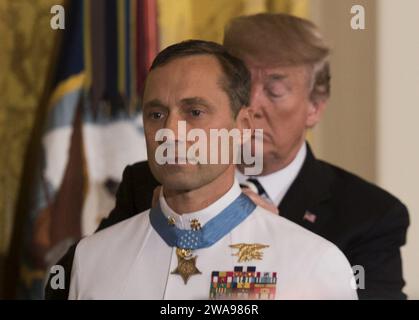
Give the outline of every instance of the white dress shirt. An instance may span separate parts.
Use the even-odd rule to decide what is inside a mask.
[[[268,175],[262,176],[246,176],[238,170],[236,170],[236,177],[240,183],[245,183],[248,178],[252,178],[257,179],[265,190],[271,201],[277,206],[279,205],[288,190],[294,181],[302,167],[306,157],[307,152],[307,148],[306,143],[303,143],[295,158],[289,165],[282,169]]]

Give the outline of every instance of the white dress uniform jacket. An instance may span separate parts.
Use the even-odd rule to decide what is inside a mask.
[[[196,258],[196,267],[202,273],[192,275],[186,285],[180,274],[172,274],[178,265],[177,248],[167,245],[150,223],[150,210],[144,212],[81,240],[76,249],[71,278],[69,299],[209,299],[213,271],[232,272],[237,265],[246,271],[248,266],[255,267],[257,272],[275,274],[275,299],[357,299],[352,270],[346,258],[335,245],[290,221],[271,213],[257,206],[249,216],[210,247],[193,250],[193,254]],[[161,194],[159,199],[161,210],[167,218],[172,217],[177,228],[184,229],[191,229],[191,219],[197,219],[202,227],[232,203],[242,192],[236,180],[231,189],[222,197],[208,207],[197,212],[179,215],[170,208]],[[261,244],[269,246],[259,251],[263,254],[261,259],[238,263],[237,249],[229,246],[242,243],[249,244]]]

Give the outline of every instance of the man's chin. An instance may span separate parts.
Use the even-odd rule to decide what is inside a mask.
[[[152,168],[152,172],[155,177],[161,184],[169,187],[173,187],[177,184],[181,185],[185,185],[187,186],[191,184],[191,180],[196,180],[197,170],[197,166],[192,164],[168,164],[160,165],[154,164],[154,168]]]
[[[150,167],[154,176],[164,188],[175,190],[193,190],[201,187],[213,181],[225,171],[228,166],[224,164],[222,168],[217,168],[220,166],[216,164],[217,170],[211,165],[189,164],[169,164],[159,165],[154,163]]]
[[[185,172],[197,170],[197,165],[188,163],[175,163],[171,164],[157,165],[157,170],[161,171],[162,172],[166,172],[167,174],[179,172]]]
[[[196,177],[188,176],[184,175],[180,175],[172,174],[174,175],[166,176],[162,177],[161,182],[164,188],[166,189],[180,191],[185,191],[185,192],[199,188],[201,185],[200,181],[197,181]]]

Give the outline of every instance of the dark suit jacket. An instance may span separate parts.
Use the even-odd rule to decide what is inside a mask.
[[[301,170],[279,206],[280,215],[287,218],[332,242],[340,248],[352,265],[362,265],[365,271],[365,289],[358,289],[359,299],[405,299],[402,289],[405,284],[402,275],[400,247],[405,244],[409,219],[406,207],[396,198],[385,191],[346,171],[325,162],[316,159],[308,146],[307,156]],[[147,162],[141,162],[127,167],[123,174],[123,179],[118,190],[115,207],[107,218],[102,221],[98,229],[100,230],[148,209],[151,203],[153,190],[158,184],[150,172]],[[64,266],[66,273],[66,290],[53,290],[47,284],[45,293],[47,299],[67,299],[72,265],[75,248],[75,244],[58,263]],[[315,215],[314,223],[304,217],[307,213]]]

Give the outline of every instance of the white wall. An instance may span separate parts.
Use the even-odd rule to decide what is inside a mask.
[[[408,207],[410,212],[411,224],[408,234],[408,241],[406,246],[403,250],[404,273],[407,280],[406,293],[413,299],[419,299],[419,1],[413,0],[394,1],[390,0],[379,0],[378,5],[378,78],[377,89],[378,107],[377,155],[378,165],[377,180],[379,184],[390,190],[397,196],[401,198]]]
[[[331,61],[332,78],[331,83],[331,96],[324,117],[313,133],[314,147],[317,156],[351,171],[370,181],[375,181],[376,175],[376,154],[375,150],[376,130],[376,67],[375,63],[376,55],[376,46],[375,1],[367,0],[311,0],[311,18],[319,27],[332,50]],[[362,4],[366,12],[366,30],[353,31],[350,25],[351,13],[351,7],[355,4]]]

